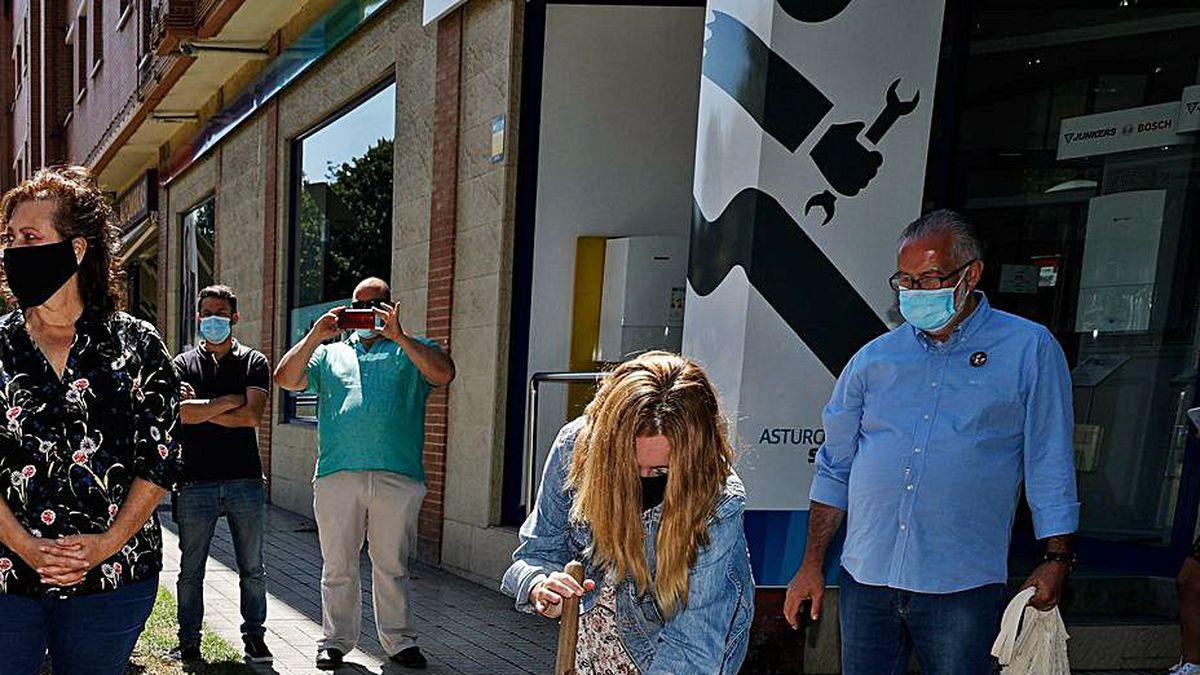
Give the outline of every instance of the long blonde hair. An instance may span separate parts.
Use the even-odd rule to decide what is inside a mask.
[[[733,455],[714,388],[703,370],[693,361],[665,352],[650,352],[620,365],[604,378],[593,401],[585,408],[586,421],[576,440],[566,484],[575,491],[571,519],[588,524],[593,534],[591,561],[615,573],[617,579],[633,578],[639,593],[646,593],[651,584],[645,549],[641,487],[635,447],[637,437],[663,434],[670,442],[670,463],[661,524],[656,543],[656,568],[652,585],[659,607],[670,617],[687,603],[688,575],[699,549],[708,543],[707,524],[732,469]]]

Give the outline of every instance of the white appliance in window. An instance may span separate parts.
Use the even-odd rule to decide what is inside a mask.
[[[617,362],[644,351],[662,349],[678,352],[681,347],[689,240],[685,237],[657,236],[640,236],[611,239],[606,245],[601,311],[598,361]]]

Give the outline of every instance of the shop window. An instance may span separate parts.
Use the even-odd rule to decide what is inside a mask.
[[[182,250],[180,296],[180,332],[178,342],[181,349],[195,343],[197,331],[196,320],[196,301],[199,291],[214,283],[215,251],[215,199],[210,197],[184,213],[181,219],[181,232]]]
[[[962,101],[956,110],[947,106],[934,123],[927,197],[932,205],[962,208],[979,227],[987,248],[982,286],[994,306],[1048,326],[1065,349],[1072,372],[1076,422],[1075,445],[1080,500],[1084,505],[1080,535],[1108,546],[1187,547],[1197,507],[1181,502],[1185,450],[1193,433],[1186,410],[1196,404],[1197,364],[1200,353],[1200,241],[1194,228],[1200,213],[1200,160],[1195,133],[1174,129],[1184,89],[1196,85],[1200,64],[1200,30],[1187,12],[1120,10],[1115,3],[1095,2],[1055,8],[986,0],[970,4],[964,69],[944,68],[938,94]]]
[[[347,305],[356,284],[367,276],[390,278],[392,237],[393,158],[396,88],[393,82],[377,90],[296,141],[293,146],[292,179],[288,346],[300,341],[315,320],[334,306]],[[289,418],[307,420],[315,419],[315,400],[308,396],[289,396]]]
[[[139,4],[138,16],[140,40],[140,49],[141,59],[147,58],[152,52],[151,38],[152,20],[152,11],[151,0],[141,0]]]
[[[103,57],[104,44],[103,21],[103,0],[92,0],[92,53],[91,66],[94,71],[101,64]]]
[[[23,83],[24,63],[23,42],[18,42],[14,50],[14,74],[15,88],[18,94],[18,96]]]
[[[87,48],[88,40],[88,18],[86,13],[82,13],[78,16],[73,37],[74,41],[76,62],[76,95],[77,99],[83,95],[86,90],[88,74],[88,52]]]
[[[158,259],[156,246],[149,246],[145,251],[141,251],[131,258],[125,270],[127,282],[127,311],[134,317],[156,324],[158,323],[157,299],[158,295]]]

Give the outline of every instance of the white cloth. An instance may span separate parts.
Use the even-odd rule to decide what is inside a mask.
[[[1003,615],[1000,632],[992,648],[991,654],[998,659],[1004,675],[1070,675],[1066,642],[1069,637],[1058,609],[1040,611],[1027,605],[1035,593],[1035,588],[1027,588],[1016,595],[1007,607]]]

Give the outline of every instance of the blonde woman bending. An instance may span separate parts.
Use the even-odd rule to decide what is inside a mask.
[[[577,668],[580,675],[695,673],[736,673],[745,657],[753,608],[754,587],[743,526],[744,490],[733,469],[732,453],[714,389],[701,367],[669,352],[651,352],[621,365],[605,378],[584,416],[561,429],[546,463],[536,506],[521,529],[519,546],[501,588],[516,599],[517,609],[557,618],[564,598],[583,597]],[[580,585],[561,570],[572,558],[585,562],[586,580]]]

